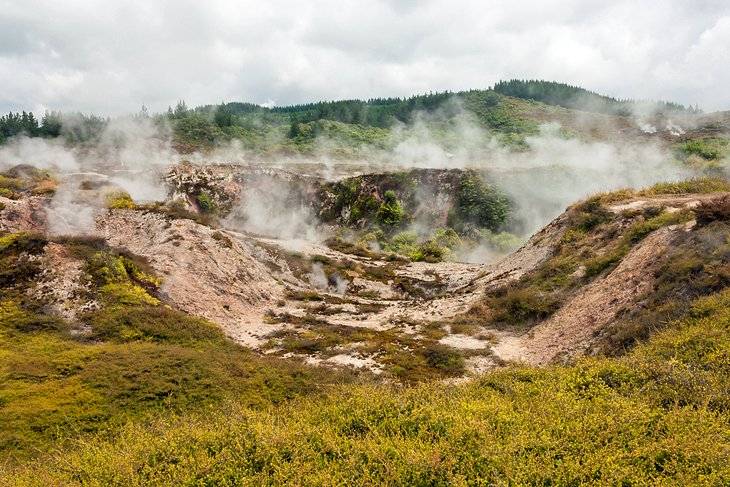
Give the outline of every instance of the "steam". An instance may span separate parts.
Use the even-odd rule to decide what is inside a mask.
[[[685,134],[685,130],[681,127],[670,120],[668,120],[666,126],[666,130],[670,132],[672,135],[677,136],[677,137],[682,135]]]
[[[124,190],[138,203],[162,200],[166,197],[167,189],[161,184],[160,175],[164,168],[179,161],[180,157],[171,147],[167,127],[156,125],[150,118],[124,117],[108,121],[90,119],[95,123],[104,124],[102,130],[95,132],[89,127],[89,121],[77,115],[64,116],[64,131],[67,137],[79,139],[89,138],[89,143],[67,144],[65,136],[54,139],[16,137],[0,148],[0,169],[4,170],[19,164],[28,164],[41,169],[49,169],[62,183],[57,187],[52,200],[46,209],[50,232],[54,234],[86,234],[94,230],[94,217],[105,204],[98,193],[84,192],[80,182],[85,180],[98,181]]]
[[[540,228],[558,215],[570,204],[593,194],[625,188],[640,188],[662,181],[682,179],[696,175],[696,171],[677,163],[667,151],[656,144],[650,143],[623,146],[601,142],[588,143],[575,139],[566,139],[556,136],[553,127],[545,126],[539,136],[526,138],[531,151],[505,158],[503,153],[498,159],[488,160],[483,167],[512,198],[517,204],[515,222],[521,235],[526,236]]]
[[[555,123],[544,123],[536,135],[524,138],[520,151],[504,147],[505,135],[488,132],[472,115],[454,102],[440,111],[415,114],[412,123],[397,125],[389,132],[369,142],[336,139],[325,133],[316,140],[314,153],[305,155],[258,154],[246,150],[237,139],[209,151],[180,156],[171,145],[171,130],[165,123],[144,117],[127,117],[103,122],[103,129],[92,137],[82,120],[63,122],[68,137],[91,137],[88,143],[65,144],[63,137],[56,139],[18,137],[0,147],[0,169],[26,164],[55,171],[61,180],[74,175],[76,183],[61,184],[47,210],[53,233],[84,233],[92,230],[94,216],[102,205],[98,202],[77,198],[80,180],[87,177],[105,178],[110,184],[127,191],[137,203],[165,200],[168,191],[159,180],[164,169],[183,160],[196,164],[222,163],[267,165],[332,179],[364,173],[420,168],[477,170],[508,194],[517,206],[508,229],[523,240],[557,216],[569,205],[592,194],[626,187],[639,188],[661,181],[682,179],[700,174],[702,169],[677,163],[659,133],[664,132],[680,137],[694,121],[680,117],[675,121],[645,114],[636,114],[629,129],[609,117],[584,114],[585,120],[600,133],[609,134],[621,143],[606,142]],[[240,199],[224,223],[231,228],[284,239],[322,240],[328,234],[301,196],[301,190],[274,178],[265,178],[244,186]],[[509,249],[496,243],[499,239],[492,237],[482,239],[482,245],[462,248],[459,259],[483,262],[497,258]],[[427,190],[415,195],[421,208],[446,206]],[[416,220],[410,229],[426,239],[436,231],[426,223]],[[284,132],[271,129],[268,142],[274,145],[284,141]],[[621,139],[627,129],[646,136]],[[312,280],[321,283],[321,275],[313,270]]]
[[[652,123],[645,122],[643,123],[639,123],[639,129],[644,133],[649,134],[653,134],[657,133],[657,129],[656,126],[651,124]]]
[[[21,136],[13,139],[6,145],[0,147],[0,169],[6,169],[16,165],[27,164],[34,166],[40,169],[54,169],[64,171],[73,171],[79,168],[78,156],[75,152],[64,147],[62,141],[55,139],[51,140]]]
[[[46,216],[48,223],[49,233],[53,235],[83,235],[91,233],[95,227],[95,216],[98,211],[96,205],[85,202],[81,202],[78,200],[80,188],[78,184],[70,183],[63,183],[58,186],[54,197],[50,204],[46,209]]]
[[[318,221],[308,206],[299,199],[299,195],[293,193],[285,183],[271,179],[262,177],[245,187],[237,205],[223,223],[233,228],[257,234],[283,239],[304,238],[311,241],[317,241],[323,239],[323,234],[318,228]]]
[[[312,270],[309,276],[310,283],[316,290],[334,292],[341,295],[345,294],[348,286],[349,282],[337,273],[336,273],[329,277],[327,276],[321,263],[316,262],[312,264]]]

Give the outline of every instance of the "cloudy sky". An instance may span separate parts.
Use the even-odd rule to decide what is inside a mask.
[[[566,82],[616,97],[662,99],[698,105],[707,111],[730,108],[730,3],[726,0],[553,0],[521,2],[513,0],[394,0],[390,1],[302,0],[235,1],[231,0],[65,0],[0,0],[0,114],[12,110],[74,110],[109,115],[138,111],[144,103],[151,111],[161,111],[183,98],[189,106],[227,101],[285,104],[331,99],[403,96],[431,91],[487,88],[500,79],[535,78]]]

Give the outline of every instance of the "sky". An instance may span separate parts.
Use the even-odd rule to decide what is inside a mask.
[[[501,79],[543,79],[569,83],[618,98],[659,99],[699,106],[706,111],[730,110],[730,2],[726,0],[599,0],[486,0],[394,0],[390,1],[302,0],[237,1],[233,0],[65,0],[0,0],[0,112],[27,110],[79,111],[107,116],[138,112],[143,104],[152,112],[164,111],[182,98],[190,106],[235,101],[282,105],[337,99],[406,96],[428,92],[488,88]]]

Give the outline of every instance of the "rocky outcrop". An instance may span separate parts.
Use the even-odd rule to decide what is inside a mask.
[[[455,169],[416,169],[408,171],[359,175],[333,181],[268,166],[204,165],[181,164],[171,167],[163,179],[170,188],[170,199],[185,201],[193,210],[202,210],[199,197],[209,198],[221,216],[246,217],[252,207],[258,211],[278,213],[296,208],[303,209],[319,223],[356,228],[363,228],[374,222],[388,192],[393,192],[408,220],[434,227],[446,227],[463,176],[482,179],[477,173]]]
[[[131,210],[117,210],[98,215],[96,233],[113,246],[122,248],[147,259],[163,281],[160,291],[164,300],[191,314],[204,317],[220,325],[231,336],[245,343],[247,330],[260,324],[267,309],[283,298],[283,287],[277,284],[267,266],[266,253],[250,242],[235,238],[220,230],[216,230],[185,219],[172,219],[156,213]]]

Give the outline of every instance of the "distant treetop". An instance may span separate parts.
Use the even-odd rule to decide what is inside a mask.
[[[584,111],[626,116],[630,116],[639,110],[654,114],[672,112],[699,112],[697,108],[686,107],[678,103],[659,101],[648,101],[620,100],[593,92],[580,87],[551,81],[535,80],[514,80],[500,81],[494,85],[493,90],[498,93],[507,96],[538,101],[546,104]]]

